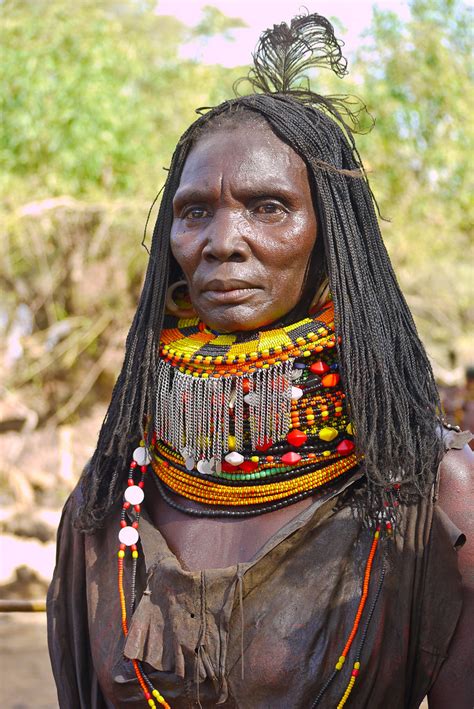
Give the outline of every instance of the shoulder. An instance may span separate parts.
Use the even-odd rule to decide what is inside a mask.
[[[474,453],[466,443],[461,448],[453,447],[446,452],[439,466],[439,493],[438,502],[443,509],[453,520],[460,527],[459,521],[472,524],[472,510],[474,506]]]
[[[450,448],[445,454],[440,464],[438,473],[439,485],[438,505],[467,542],[460,551],[458,561],[464,584],[473,584],[474,554],[474,516],[471,512],[474,508],[474,454],[467,444]],[[459,444],[463,443],[462,434],[457,434],[457,440]]]

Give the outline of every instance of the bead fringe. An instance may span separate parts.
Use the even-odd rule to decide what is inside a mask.
[[[183,458],[190,459],[194,462],[203,459],[219,462],[228,450],[229,435],[235,435],[236,450],[241,450],[243,446],[244,397],[248,405],[251,442],[254,449],[270,440],[281,440],[289,432],[291,419],[291,374],[293,361],[289,359],[241,376],[199,377],[183,373],[164,360],[160,360],[158,367],[156,403],[156,435],[182,454]]]

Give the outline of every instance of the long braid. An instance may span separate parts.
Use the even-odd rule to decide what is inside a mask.
[[[409,503],[426,494],[442,452],[439,430],[439,399],[431,367],[398,284],[381,236],[372,193],[351,131],[345,123],[337,103],[311,92],[290,91],[283,93],[254,94],[227,101],[204,114],[183,134],[173,156],[152,238],[149,263],[140,302],[127,338],[125,358],[99,438],[97,448],[82,478],[83,504],[77,520],[78,527],[89,532],[102,525],[108,513],[122,494],[130,452],[142,434],[145,416],[153,427],[159,340],[164,318],[166,289],[181,273],[170,251],[169,241],[173,218],[172,204],[188,152],[206,131],[229,130],[245,121],[269,125],[276,135],[300,155],[306,163],[319,227],[318,259],[312,258],[306,282],[315,292],[321,281],[321,263],[325,264],[334,302],[341,371],[360,452],[364,454],[363,467],[367,483],[361,505],[367,517],[383,504],[385,487],[394,481],[401,482],[400,501]]]

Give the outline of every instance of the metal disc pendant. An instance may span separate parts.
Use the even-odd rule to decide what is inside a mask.
[[[301,398],[303,394],[303,390],[301,388],[292,386],[291,389],[291,399],[293,400],[297,400]]]
[[[198,471],[202,474],[208,475],[212,474],[212,469],[211,462],[207,460],[203,459],[203,460],[198,461],[197,466],[196,466]]]
[[[190,471],[194,469],[195,465],[195,461],[193,457],[192,456],[189,456],[185,457],[185,466],[188,471]]]

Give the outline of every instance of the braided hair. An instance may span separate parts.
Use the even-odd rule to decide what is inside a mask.
[[[228,129],[245,121],[265,124],[306,162],[318,225],[319,237],[305,277],[315,293],[324,277],[329,280],[335,311],[335,326],[339,341],[340,368],[365,476],[361,506],[367,520],[381,508],[387,486],[396,481],[400,483],[400,502],[408,504],[427,494],[442,453],[439,398],[432,370],[405,300],[401,292],[380,233],[375,203],[355,142],[350,119],[358,119],[341,99],[321,96],[305,85],[304,70],[327,66],[341,77],[346,71],[346,63],[330,22],[317,14],[295,17],[289,26],[284,23],[264,32],[260,40],[249,77],[254,93],[238,97],[204,111],[182,136],[173,155],[152,237],[149,262],[140,301],[127,338],[125,357],[100,434],[94,454],[81,479],[82,501],[75,524],[87,533],[99,528],[123,492],[131,452],[143,434],[144,420],[148,420],[153,431],[158,354],[168,285],[179,279],[181,271],[170,250],[170,234],[173,218],[172,204],[188,153],[205,132]]]

